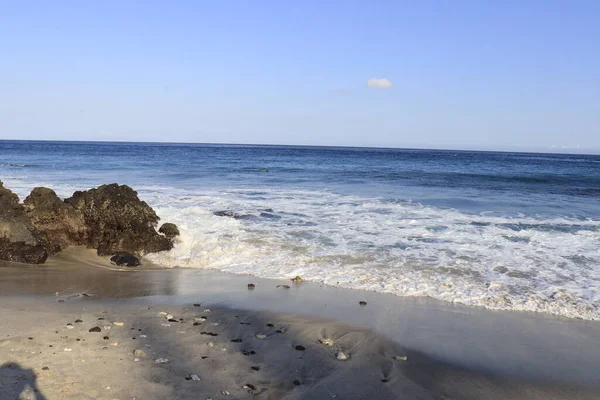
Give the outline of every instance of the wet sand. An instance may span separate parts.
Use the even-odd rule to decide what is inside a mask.
[[[333,288],[307,283],[300,284],[201,270],[160,270],[147,266],[138,271],[114,271],[107,262],[86,249],[75,249],[50,260],[44,267],[0,264],[0,399],[29,395],[33,386],[47,399],[179,399],[234,398],[297,399],[490,398],[541,399],[600,398],[600,351],[597,345],[600,335],[600,323],[528,313],[493,311],[449,304],[424,298],[401,298],[389,295]],[[142,349],[147,354],[135,362],[134,349]],[[319,339],[333,339],[333,347],[318,343]],[[164,364],[154,363],[156,357],[170,360]],[[339,352],[346,354],[347,360],[335,359]],[[185,380],[195,372],[200,380]],[[247,283],[255,283],[255,289],[248,290]],[[174,316],[170,323],[163,312]],[[97,325],[101,332],[88,332]],[[290,289],[276,288],[288,284]]]

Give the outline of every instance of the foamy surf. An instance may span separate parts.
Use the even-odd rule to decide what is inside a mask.
[[[593,266],[600,265],[600,238],[598,221],[587,219],[552,218],[519,216],[500,216],[490,213],[472,214],[410,202],[391,202],[384,199],[347,195],[315,190],[227,190],[180,194],[153,188],[146,195],[161,217],[178,224],[182,232],[179,243],[172,251],[147,256],[153,261],[167,267],[214,268],[233,273],[251,274],[266,278],[288,278],[299,275],[307,280],[340,287],[390,293],[401,296],[428,296],[436,299],[492,309],[542,312],[574,318],[600,319],[599,300],[600,272]],[[230,210],[240,214],[240,219],[213,215],[218,210]]]

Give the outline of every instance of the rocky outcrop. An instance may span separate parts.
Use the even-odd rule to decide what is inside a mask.
[[[45,238],[41,239],[42,245],[50,254],[54,254],[70,246],[86,244],[86,228],[83,218],[82,213],[76,210],[71,206],[60,200],[54,191],[47,188],[39,187],[34,189],[24,202],[24,206],[25,212],[37,230],[45,233]]]
[[[97,249],[99,255],[111,255],[121,252],[128,252],[138,255],[142,255],[171,249],[173,245],[172,240],[156,231],[159,218],[152,208],[138,198],[137,192],[125,185],[110,184],[86,191],[76,191],[72,197],[65,200],[65,202],[81,213],[87,230],[86,235],[86,243],[88,247]]]
[[[54,254],[70,246],[79,245],[97,249],[99,255],[118,255],[126,252],[136,259],[144,254],[168,250],[173,247],[173,240],[180,232],[174,224],[165,223],[161,226],[160,233],[156,231],[159,219],[154,210],[138,197],[137,192],[125,185],[111,184],[88,190],[75,192],[71,198],[61,201],[53,190],[46,188],[35,188],[21,205],[16,195],[0,183],[0,260],[4,260],[29,263],[43,263],[49,255]]]

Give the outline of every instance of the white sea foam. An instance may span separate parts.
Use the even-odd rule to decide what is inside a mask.
[[[592,220],[515,216],[509,217],[490,214],[467,214],[456,210],[424,206],[419,203],[386,201],[382,199],[337,194],[326,191],[256,189],[195,192],[147,186],[139,190],[163,219],[178,224],[182,233],[179,243],[172,251],[148,256],[162,265],[201,268],[216,268],[233,273],[247,273],[270,278],[288,278],[299,275],[305,279],[330,285],[392,293],[407,296],[428,296],[442,300],[496,309],[535,311],[587,319],[600,319],[600,222]],[[242,219],[214,216],[213,211],[230,210],[246,215]]]

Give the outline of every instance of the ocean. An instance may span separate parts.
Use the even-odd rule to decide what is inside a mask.
[[[28,141],[0,141],[0,179],[23,200],[35,186],[51,187],[61,197],[105,183],[127,184],[137,190],[141,198],[154,208],[164,222],[175,222],[183,233],[172,251],[147,256],[153,261],[167,267],[211,268],[269,278],[301,278],[329,285],[391,293],[400,296],[428,296],[440,300],[494,309],[535,311],[576,318],[600,319],[600,156],[581,155],[332,147]],[[213,215],[219,210],[239,213],[239,219]]]

